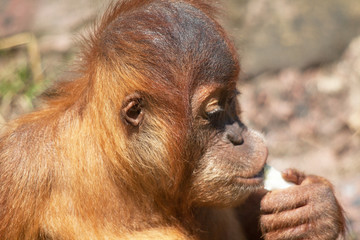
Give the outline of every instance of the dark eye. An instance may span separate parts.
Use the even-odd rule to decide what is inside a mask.
[[[225,113],[225,110],[222,108],[218,108],[206,113],[207,119],[211,122],[216,122],[220,120],[221,120]]]
[[[139,125],[142,122],[144,114],[143,109],[143,101],[140,97],[136,97],[134,98],[130,98],[126,101],[125,105],[122,110],[122,117],[125,122],[126,123],[135,127]]]

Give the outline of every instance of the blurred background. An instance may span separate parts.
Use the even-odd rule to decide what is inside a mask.
[[[241,81],[239,81],[240,99],[243,110],[242,116],[246,124],[262,132],[266,137],[269,148],[269,163],[279,169],[293,167],[314,174],[325,176],[333,182],[348,216],[349,228],[349,239],[359,239],[360,233],[360,0],[224,0],[217,3],[223,10],[220,19],[234,41],[241,57],[242,67]],[[36,97],[55,80],[66,78],[71,65],[77,58],[78,47],[77,40],[80,35],[85,35],[101,12],[106,8],[109,0],[0,0],[0,129],[6,122],[34,109],[38,103]]]

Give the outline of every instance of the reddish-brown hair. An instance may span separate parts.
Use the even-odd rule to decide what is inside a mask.
[[[0,235],[4,239],[27,239],[51,237],[55,239],[79,238],[80,233],[89,239],[99,237],[114,236],[118,233],[170,224],[174,225],[175,215],[182,214],[179,208],[185,210],[187,202],[181,200],[187,195],[182,190],[186,184],[186,176],[190,155],[187,143],[191,119],[189,102],[192,89],[204,81],[223,81],[229,77],[220,74],[231,72],[233,80],[239,72],[235,51],[221,28],[214,20],[215,8],[205,1],[186,1],[136,0],[114,2],[90,35],[83,40],[83,51],[76,78],[57,83],[44,94],[45,106],[41,109],[9,123],[7,128],[0,138]],[[141,93],[146,100],[146,116],[140,129],[130,129],[123,124],[120,113],[125,97],[134,92]],[[219,64],[219,55],[228,54],[231,61]],[[187,28],[187,24],[193,24],[192,28]],[[141,137],[133,131],[141,132]],[[213,27],[219,31],[214,34]],[[224,71],[223,67],[233,69]]]

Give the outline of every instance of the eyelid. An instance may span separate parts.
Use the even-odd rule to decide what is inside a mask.
[[[210,95],[208,91],[207,93],[202,96],[207,95],[207,96],[206,98],[205,96],[203,101],[205,106],[201,109],[203,109],[202,114],[204,114],[208,116],[221,113],[226,111],[227,107],[235,100],[240,93],[238,90],[224,91],[217,89],[217,90],[212,92]]]
[[[211,98],[206,105],[205,110],[206,113],[212,112],[217,110],[218,109],[222,107],[219,104],[219,100],[216,98]]]
[[[218,108],[208,112],[206,112],[207,115],[211,115],[223,112],[226,111],[221,107]]]

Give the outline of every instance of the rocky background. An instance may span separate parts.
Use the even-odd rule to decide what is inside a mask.
[[[235,41],[242,60],[242,79],[239,83],[244,121],[250,126],[263,132],[267,139],[270,153],[269,163],[279,169],[295,167],[307,172],[324,176],[330,179],[336,187],[338,195],[348,215],[349,229],[348,239],[359,239],[360,233],[360,0],[275,0],[224,0],[217,3],[222,10],[221,19]],[[37,105],[36,96],[53,81],[60,78],[65,78],[78,50],[76,42],[79,36],[86,33],[96,18],[104,9],[109,1],[93,0],[0,0],[0,124],[32,110]],[[31,58],[29,43],[8,47],[4,42],[4,38],[14,44],[23,38],[17,34],[25,32],[33,33],[41,61]],[[34,76],[33,65],[41,63],[41,76]]]

